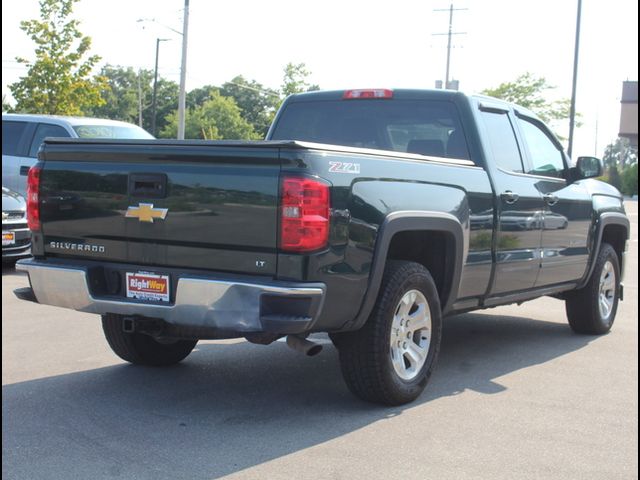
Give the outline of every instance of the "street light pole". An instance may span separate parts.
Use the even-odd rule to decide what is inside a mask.
[[[184,19],[182,35],[183,36],[181,65],[180,86],[178,112],[178,139],[183,140],[185,135],[185,118],[186,96],[186,77],[187,55],[188,26],[189,6],[189,0],[185,0],[184,13]]]
[[[157,38],[156,43],[155,67],[154,74],[153,92],[152,101],[152,120],[151,131],[154,136],[157,136],[157,97],[157,85],[158,73],[159,51],[159,46],[161,41],[167,41],[168,39]]]
[[[181,32],[173,28],[163,24],[157,21],[153,18],[141,18],[136,21],[139,22],[143,22],[148,21],[153,22],[183,36],[182,49],[180,84],[178,110],[178,139],[184,139],[185,127],[186,88],[186,75],[187,53],[188,24],[189,8],[189,0],[185,0],[184,14],[183,31]]]
[[[577,11],[576,32],[574,54],[573,74],[572,93],[570,107],[570,119],[567,155],[571,158],[573,145],[574,136],[575,120],[576,110],[575,106],[576,102],[576,93],[578,69],[579,43],[580,35],[581,13],[581,8],[582,0],[578,0]]]

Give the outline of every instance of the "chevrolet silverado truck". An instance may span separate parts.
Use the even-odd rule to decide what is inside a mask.
[[[565,300],[569,326],[579,334],[604,334],[611,329],[623,291],[621,279],[629,226],[621,195],[615,188],[593,179],[603,173],[599,159],[581,156],[574,166],[551,131],[530,111],[495,99],[449,91],[371,89],[304,93],[289,97],[281,107],[264,142],[47,139],[28,177],[28,221],[32,231],[32,259],[19,261],[18,268],[27,272],[31,286],[15,291],[23,299],[100,315],[107,342],[119,357],[134,364],[169,366],[186,358],[200,339],[242,338],[265,345],[282,338],[295,349],[314,355],[322,347],[306,338],[313,332],[327,332],[337,348],[342,372],[349,390],[364,400],[390,405],[409,403],[423,391],[433,371],[441,344],[443,318],[453,314],[551,296]]]

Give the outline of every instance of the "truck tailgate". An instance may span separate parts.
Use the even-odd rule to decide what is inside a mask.
[[[104,260],[154,266],[180,267],[271,275],[275,274],[280,163],[277,145],[252,146],[248,143],[214,143],[110,142],[48,141],[40,155],[44,162],[41,178],[40,202],[44,251],[47,256]]]

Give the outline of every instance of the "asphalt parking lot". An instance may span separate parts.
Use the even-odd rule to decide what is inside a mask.
[[[318,357],[306,358],[279,343],[266,347],[239,341],[203,341],[184,363],[167,369],[136,367],[121,362],[106,345],[97,316],[17,301],[11,291],[28,283],[24,275],[3,268],[2,293],[2,476],[7,479],[213,479],[223,477],[249,479],[356,479],[360,478],[445,479],[487,478],[620,479],[638,478],[638,375],[637,202],[626,203],[633,228],[628,254],[625,295],[611,334],[599,337],[573,335],[566,322],[562,301],[544,298],[520,306],[510,306],[446,319],[440,360],[427,391],[415,403],[399,408],[383,408],[362,403],[350,395],[341,378],[335,349],[329,344]]]

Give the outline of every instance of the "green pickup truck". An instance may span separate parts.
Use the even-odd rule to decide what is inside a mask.
[[[435,366],[441,342],[443,318],[451,314],[530,300],[545,295],[564,299],[570,327],[580,334],[604,334],[611,328],[623,291],[621,280],[629,226],[619,191],[592,178],[602,174],[600,160],[581,156],[573,166],[555,137],[531,111],[495,99],[449,91],[371,89],[304,93],[288,97],[277,114],[265,142],[47,139],[28,177],[28,221],[33,234],[33,258],[17,263],[29,275],[30,287],[15,290],[22,299],[101,315],[105,337],[115,353],[130,363],[163,366],[184,360],[200,339],[242,338],[265,345],[285,337],[288,345],[311,356],[322,347],[306,338],[313,332],[327,332],[338,350],[342,372],[349,389],[361,399],[395,406],[412,401],[423,391]]]

